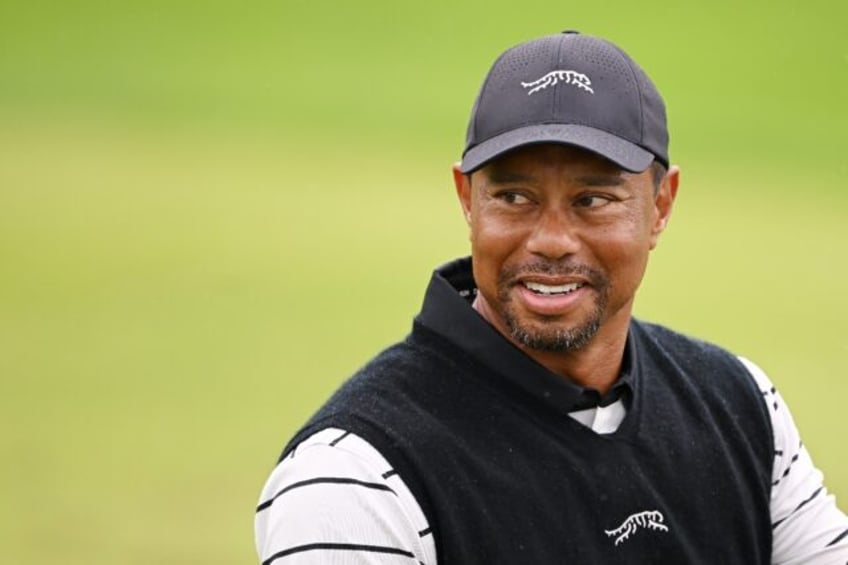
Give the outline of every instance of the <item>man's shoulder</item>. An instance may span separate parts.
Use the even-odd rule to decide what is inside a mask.
[[[711,388],[726,389],[737,389],[741,386],[752,391],[759,391],[748,366],[742,362],[737,354],[718,344],[657,324],[634,319],[631,329],[638,356],[643,362],[651,362],[659,368],[675,369],[675,373],[688,376],[693,380]]]
[[[649,344],[665,350],[677,351],[693,353],[700,352],[704,354],[711,354],[724,358],[730,358],[738,362],[738,356],[726,348],[713,342],[673,329],[663,325],[633,318],[631,325],[631,330],[639,345],[645,345]]]
[[[760,441],[752,442],[762,461],[771,463],[772,457],[773,433],[767,407],[759,384],[752,372],[750,363],[745,363],[740,357],[721,346],[668,328],[661,325],[637,321],[632,327],[640,366],[645,374],[645,386],[665,400],[673,398],[697,399],[700,408],[712,415],[713,421],[722,422],[734,429],[742,423],[742,427],[752,438],[759,430],[762,434]]]
[[[381,382],[387,378],[392,379],[415,378],[415,375],[431,372],[437,368],[441,368],[446,364],[456,363],[464,355],[448,342],[440,339],[424,328],[417,327],[404,339],[384,349],[375,355],[356,371],[346,383],[352,386],[360,384]]]
[[[443,383],[457,381],[454,377],[462,372],[458,366],[464,363],[460,356],[434,342],[422,339],[417,331],[413,334],[381,351],[353,373],[317,411],[303,430],[312,431],[331,425],[345,428],[370,438],[369,430],[380,429],[390,422],[394,423],[408,419],[411,413],[426,414],[430,406],[439,404],[447,393]]]
[[[722,398],[733,398],[739,401],[754,399],[757,405],[762,404],[760,390],[748,364],[744,363],[738,355],[723,347],[712,342],[683,333],[658,324],[634,320],[631,328],[637,351],[637,356],[642,364],[650,364],[657,374],[671,375],[676,379],[683,379],[708,394],[712,394]]]

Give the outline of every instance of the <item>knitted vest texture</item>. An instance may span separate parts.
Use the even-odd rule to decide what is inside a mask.
[[[433,531],[440,565],[499,564],[770,564],[771,551],[770,499],[773,438],[767,409],[752,378],[737,358],[721,349],[656,326],[634,321],[630,327],[641,385],[618,432],[601,436],[488,371],[454,344],[417,323],[408,339],[384,351],[347,382],[293,439],[286,452],[311,433],[330,426],[351,430],[373,444],[400,474],[420,503]]]

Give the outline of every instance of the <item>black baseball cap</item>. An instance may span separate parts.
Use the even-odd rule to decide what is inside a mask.
[[[468,174],[508,151],[527,145],[541,143],[559,143],[577,146],[599,154],[631,172],[645,171],[655,159],[668,167],[668,136],[664,102],[650,78],[623,50],[606,40],[572,31],[531,40],[508,49],[495,61],[484,81],[473,107],[460,169]]]

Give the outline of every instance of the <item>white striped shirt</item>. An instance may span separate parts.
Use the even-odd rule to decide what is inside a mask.
[[[327,428],[309,437],[275,467],[261,494],[255,521],[256,547],[262,565],[297,565],[316,564],[353,565],[412,564],[437,565],[437,558],[434,541],[424,513],[402,479],[377,450],[362,438],[338,428]],[[848,517],[837,508],[834,497],[824,487],[822,473],[813,465],[789,411],[769,379],[760,368],[744,358],[740,358],[755,380],[767,405],[774,433],[775,451],[770,509],[773,528],[772,564],[777,565],[848,565]],[[611,405],[572,412],[570,416],[600,434],[614,433],[627,414],[623,402],[617,401]]]

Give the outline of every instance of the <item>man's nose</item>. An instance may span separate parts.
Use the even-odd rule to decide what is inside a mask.
[[[526,243],[527,248],[531,253],[551,259],[560,259],[577,252],[580,246],[573,220],[565,211],[553,208],[545,211],[538,219]]]

